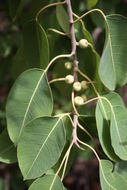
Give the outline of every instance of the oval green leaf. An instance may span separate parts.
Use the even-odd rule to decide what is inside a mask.
[[[6,107],[7,123],[7,124],[9,135],[11,139],[14,143],[17,143],[22,133],[24,126],[33,119],[44,115],[51,115],[53,106],[52,97],[51,91],[44,71],[40,69],[32,69],[26,71],[20,75],[14,84],[9,94]]]
[[[29,186],[29,190],[65,190],[65,189],[59,177],[55,175],[45,175],[45,176],[38,179],[34,181],[30,187]]]
[[[60,26],[63,30],[65,33],[69,33],[69,27],[68,16],[63,6],[61,5],[59,6],[57,6],[56,9],[56,15],[58,22]]]
[[[127,160],[127,109],[119,106],[117,106],[117,108],[116,106],[112,112],[111,123],[111,129],[110,127],[111,135],[112,145],[114,149],[116,154],[123,160]]]
[[[127,188],[127,183],[126,176],[123,175],[117,172],[118,171],[113,171],[113,165],[110,161],[106,160],[100,160],[99,167],[100,165],[100,176],[101,186],[103,190],[126,190]]]
[[[100,98],[97,104],[96,109],[96,121],[98,133],[100,142],[104,152],[110,159],[114,161],[118,161],[119,159],[116,155],[112,146],[112,138],[110,134],[110,122],[112,113],[111,109],[111,107],[113,111],[115,109],[113,108],[117,105],[124,107],[122,100],[118,94],[114,93],[111,93],[103,97],[107,98],[107,102],[106,99],[102,99]],[[108,104],[110,103],[110,105]],[[108,102],[109,100],[109,103]]]
[[[97,104],[96,113],[97,127],[100,141],[105,152],[109,149],[111,152],[112,155],[113,151],[111,147],[113,147],[115,154],[121,158],[123,160],[127,160],[127,134],[127,118],[126,120],[127,111],[120,96],[118,94],[114,93],[111,93],[107,95],[106,95],[104,100],[103,98],[105,97],[100,98],[99,102],[99,108]],[[105,131],[109,130],[108,131],[108,132]],[[108,148],[107,146],[108,144]]]
[[[65,144],[65,133],[63,123],[61,118],[53,117],[42,117],[34,120],[25,127],[20,141],[18,145],[18,156],[19,166],[25,179],[33,179],[38,177],[44,174],[45,173],[56,163],[60,156]]]
[[[105,17],[106,27],[107,25],[106,33],[107,39],[106,37],[105,47],[101,58],[99,70],[99,74],[102,81],[107,88],[111,90],[115,90],[116,88],[121,86],[125,84],[127,81],[127,59],[125,59],[125,58],[127,54],[127,39],[126,35],[127,29],[127,19],[124,17],[120,15],[110,15]]]

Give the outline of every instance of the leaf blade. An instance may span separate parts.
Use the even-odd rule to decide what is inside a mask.
[[[110,161],[106,160],[100,160],[99,166],[100,168],[100,178],[102,189],[107,190],[122,190],[127,188],[127,183],[126,179],[124,175],[120,175],[117,171],[113,171],[113,165]]]
[[[50,88],[45,74],[43,70],[37,69],[32,69],[26,71],[19,76],[11,90],[9,95],[8,98],[6,107],[7,119],[7,123],[9,135],[11,139],[14,143],[17,143],[22,133],[24,127],[28,122],[37,117],[45,115],[51,115],[52,111],[52,96]]]
[[[56,16],[59,24],[65,33],[69,33],[69,27],[68,20],[68,16],[63,6],[61,5],[59,6],[57,6],[56,9]]]
[[[105,44],[105,48],[104,48],[100,63],[99,70],[99,74],[101,79],[104,84],[108,89],[113,90],[125,84],[127,80],[127,75],[126,71],[127,69],[126,64],[127,66],[127,60],[123,58],[126,56],[127,51],[125,47],[126,47],[126,39],[127,23],[127,19],[120,15],[117,15],[113,14],[115,15],[110,15],[106,16],[106,20],[105,20],[107,28],[106,30],[106,34],[107,38]],[[121,30],[125,31],[121,36]]]
[[[114,150],[112,144],[112,138],[114,138],[115,137],[111,137],[111,132],[110,134],[111,127],[110,122],[112,115],[112,111],[113,110],[116,105],[118,105],[122,107],[124,107],[123,101],[122,100],[119,95],[118,95],[115,93],[110,93],[104,96],[105,99],[104,99],[100,97],[100,98],[97,104],[96,111],[96,120],[98,133],[100,142],[103,149],[105,153],[110,159],[114,161],[118,161],[119,159]],[[113,109],[111,111],[111,107]]]
[[[64,146],[65,142],[65,133],[63,124],[61,118],[47,117],[42,117],[34,120],[25,127],[22,137],[18,145],[18,157],[19,165],[25,179],[33,179],[42,175],[55,164],[58,159],[59,158]],[[41,164],[44,163],[46,164]]]
[[[127,137],[126,135],[127,129],[126,130],[127,126],[127,118],[126,120],[127,111],[126,109],[121,107],[117,107],[112,114],[111,121],[111,129],[110,127],[112,141],[112,145],[114,149],[116,154],[123,160],[127,160],[127,139],[126,141]]]
[[[55,177],[55,175],[47,175],[43,177],[34,181],[30,187],[29,190],[36,190],[34,189],[43,190],[41,189],[50,190],[64,190],[64,188],[60,179],[57,175],[56,178],[54,182],[54,184],[51,188],[51,185],[53,181],[53,180]]]

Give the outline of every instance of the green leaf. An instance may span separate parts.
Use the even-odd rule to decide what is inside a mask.
[[[26,59],[29,65],[35,65],[33,66],[41,68],[45,69],[49,61],[49,46],[47,37],[45,32],[41,25],[34,20],[27,22],[24,26],[23,32],[24,44],[24,50]]]
[[[40,69],[32,69],[26,71],[20,75],[14,84],[9,94],[6,107],[7,119],[7,124],[9,135],[11,139],[14,143],[17,143],[22,133],[24,126],[33,119],[44,115],[51,115],[52,111],[52,96],[50,88],[44,71]]]
[[[121,174],[116,171],[113,171],[113,165],[110,161],[106,160],[100,160],[100,164],[99,162],[100,168],[100,176],[101,186],[103,190],[126,190],[127,188],[127,181],[125,176]]]
[[[56,16],[59,24],[65,33],[69,33],[69,29],[68,16],[63,6],[61,5],[59,6],[57,6],[56,9]]]
[[[29,188],[29,190],[65,190],[65,189],[59,177],[54,175],[45,175],[45,176],[38,179],[33,182],[33,183]]]
[[[122,100],[119,95],[118,95],[115,93],[111,93],[105,96],[108,99],[100,99],[99,102],[100,110],[100,114],[98,109],[96,114],[98,133],[100,133],[99,136],[100,141],[102,141],[102,145],[108,145],[109,148],[111,148],[110,141],[110,137],[111,139],[111,143],[116,155],[120,157],[121,159],[126,160],[127,160],[127,134],[126,136],[127,130],[127,120],[126,118],[127,112],[126,108],[125,108]],[[112,150],[111,153],[113,152]]]
[[[119,107],[114,108],[113,112],[112,110],[111,125],[111,129],[110,127],[111,135],[112,145],[115,151],[115,152],[121,159],[126,160],[127,160],[127,109],[124,108],[119,106]]]
[[[114,152],[112,145],[112,137],[110,135],[110,122],[112,113],[111,109],[111,107],[113,111],[116,105],[124,107],[122,100],[118,94],[114,93],[107,94],[109,95],[104,96],[109,102],[109,103],[104,99],[102,99],[100,98],[97,104],[96,109],[96,120],[98,133],[100,142],[104,152],[110,159],[114,161],[118,161],[119,159]],[[110,102],[110,106],[109,104]]]
[[[80,23],[81,21],[82,28],[82,32],[85,39],[87,39],[88,42],[92,44],[93,44],[93,40],[92,36],[88,30],[87,30],[83,21],[81,19]]]
[[[6,129],[1,133],[0,138],[0,162],[9,163],[7,164],[12,163],[13,163],[17,161],[17,153],[16,149],[13,144],[9,138],[8,134]]]
[[[79,65],[80,69],[86,73],[90,78],[95,79],[96,77],[96,71],[98,68],[98,66],[100,59],[99,55],[98,55],[94,49],[94,48],[89,47],[85,49],[82,49],[78,48],[78,59],[80,63]]]
[[[25,179],[33,179],[38,177],[42,175],[48,171],[53,165],[55,165],[60,156],[64,146],[65,142],[65,133],[63,123],[61,118],[53,117],[42,117],[34,120],[25,127],[20,142],[19,140],[18,149],[18,156],[19,166]]]
[[[127,161],[121,161],[117,163],[116,163],[114,168],[114,172],[115,171],[121,175],[127,177]]]
[[[91,8],[97,4],[98,0],[87,0],[87,9]]]
[[[125,84],[127,81],[127,59],[125,59],[127,52],[126,44],[127,40],[126,39],[127,23],[127,19],[124,17],[120,15],[108,15],[110,16],[106,16],[106,35],[107,37],[105,43],[105,48],[104,48],[100,63],[99,72],[100,77],[102,81],[107,88],[111,90],[115,90],[116,88],[121,86]],[[122,30],[122,34],[121,32]]]

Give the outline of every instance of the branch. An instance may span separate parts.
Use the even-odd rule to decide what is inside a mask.
[[[77,82],[78,80],[78,65],[77,54],[76,49],[77,51],[77,44],[75,36],[74,27],[73,14],[71,5],[71,1],[69,0],[65,0],[67,7],[68,14],[69,20],[70,31],[70,35],[72,46],[72,52],[74,64],[74,69],[73,73],[74,77],[74,82]],[[77,114],[74,109],[74,113],[73,124],[74,122],[73,128],[73,132],[72,137],[75,144],[78,145],[77,142],[77,132],[78,118]],[[74,97],[75,97],[75,93],[73,92],[74,93]]]
[[[70,30],[70,34],[72,45],[72,52],[74,63],[74,81],[77,82],[78,80],[78,63],[76,50],[77,48],[77,44],[75,36],[74,27],[73,14],[70,0],[66,0],[65,3],[66,1],[68,13],[69,19]]]

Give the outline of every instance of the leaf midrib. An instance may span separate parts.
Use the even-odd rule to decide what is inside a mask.
[[[104,173],[103,168],[100,162],[100,165],[103,177],[105,181],[108,185],[110,187],[114,189],[114,190],[118,190],[112,186],[108,181],[106,178],[105,174]]]
[[[22,132],[22,131],[24,127],[25,121],[28,113],[33,99],[37,91],[41,81],[45,73],[44,70],[34,90],[31,97],[27,107],[26,110],[26,111],[24,115],[23,121],[22,122],[21,127],[18,138],[17,137],[17,142],[20,137]]]
[[[46,138],[41,147],[37,154],[37,155],[34,160],[32,164],[25,177],[26,179],[29,174],[34,165],[40,154],[44,146],[50,137],[53,131],[54,131],[58,124],[61,119],[60,117],[57,122],[56,122],[54,126]]]
[[[110,53],[112,61],[113,69],[115,76],[116,76],[115,64],[114,61],[113,52],[111,38],[110,33],[110,29],[109,31],[109,41],[110,49]]]

